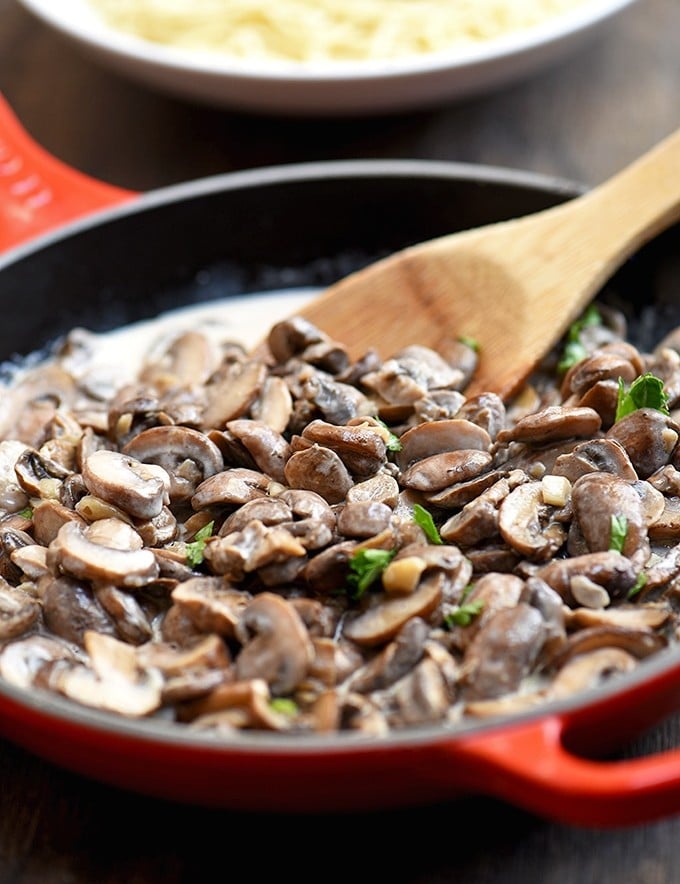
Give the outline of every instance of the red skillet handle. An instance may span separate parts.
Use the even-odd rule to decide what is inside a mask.
[[[555,715],[499,732],[489,732],[441,748],[455,757],[448,757],[445,764],[464,772],[464,778],[479,794],[481,785],[484,792],[543,816],[571,825],[601,827],[623,826],[647,822],[680,812],[680,750],[675,749],[642,758],[610,761],[592,760],[577,756],[564,747],[565,723]],[[440,755],[440,772],[444,769]]]
[[[0,93],[0,252],[16,246],[52,229],[100,209],[111,207],[135,198],[137,194],[102,183],[80,173],[53,157],[33,141],[24,130]]]

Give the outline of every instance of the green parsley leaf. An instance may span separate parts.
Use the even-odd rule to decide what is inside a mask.
[[[475,352],[478,353],[480,350],[480,345],[478,341],[474,338],[466,335],[461,335],[458,339],[459,342],[467,346]]]
[[[391,431],[386,423],[377,416],[375,418],[376,422],[386,430],[388,434],[388,438],[386,442],[387,450],[397,452],[402,450],[402,444],[398,436]]]
[[[647,582],[648,578],[646,574],[641,572],[638,576],[636,581],[627,594],[627,599],[631,599],[636,595],[643,589]]]
[[[615,419],[617,421],[638,409],[645,408],[655,409],[665,414],[669,414],[668,397],[664,390],[663,380],[648,372],[635,379],[626,392],[624,380],[619,377],[618,384],[618,395]]]
[[[586,357],[588,353],[581,339],[581,334],[584,328],[603,324],[601,314],[595,305],[591,304],[584,312],[581,317],[574,322],[567,331],[562,355],[558,365],[558,371],[563,373]]]
[[[420,526],[425,533],[429,541],[434,544],[442,544],[443,542],[440,536],[431,514],[421,505],[416,503],[413,508],[413,519],[416,524]]]
[[[279,697],[281,698],[274,698],[270,701],[269,706],[274,712],[291,717],[295,717],[298,712],[298,707],[294,700],[287,698]]]
[[[33,509],[31,506],[27,506],[17,514],[26,519],[32,519],[33,515]]]
[[[203,562],[203,556],[207,538],[211,537],[214,527],[214,521],[210,521],[195,533],[193,542],[187,543],[185,547],[185,552],[187,564],[191,567],[196,567]]]
[[[356,550],[349,561],[349,571],[346,581],[354,599],[358,599],[380,578],[382,573],[392,559],[396,554],[396,550],[369,549]]]
[[[622,552],[627,535],[628,525],[626,516],[611,515],[610,541],[609,550],[612,551]]]
[[[480,614],[484,606],[484,601],[480,599],[464,603],[456,608],[444,617],[445,625],[449,628],[456,626],[469,626],[474,619]]]

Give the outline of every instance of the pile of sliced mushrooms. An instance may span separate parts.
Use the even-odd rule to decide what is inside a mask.
[[[570,696],[630,671],[677,639],[680,587],[680,329],[646,353],[628,343],[625,320],[611,309],[598,308],[596,321],[581,321],[511,402],[490,393],[465,397],[479,357],[473,340],[453,339],[440,353],[414,344],[384,361],[373,351],[352,362],[345,347],[299,317],[276,323],[257,352],[193,329],[178,332],[125,383],[106,385],[88,368],[93,338],[75,329],[49,359],[22,372],[3,393],[0,421],[0,677],[15,687],[50,692],[128,718],[160,719],[221,736],[245,730],[296,734],[350,731],[373,735],[434,723],[445,725],[511,713]]]

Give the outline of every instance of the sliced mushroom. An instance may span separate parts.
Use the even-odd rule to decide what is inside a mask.
[[[93,494],[121,508],[133,516],[143,519],[149,519],[159,514],[163,506],[169,502],[168,494],[171,482],[167,471],[155,464],[143,464],[135,458],[116,452],[102,449],[89,456],[83,465],[82,475],[88,490]]]
[[[498,529],[504,540],[512,547],[534,561],[545,561],[556,553],[566,540],[566,531],[559,522],[551,518],[551,508],[544,504],[541,482],[530,482],[514,488],[501,503],[498,514]]]
[[[535,414],[529,415],[519,420],[513,427],[501,430],[497,438],[499,443],[518,442],[526,442],[534,445],[563,440],[575,437],[588,437],[597,433],[601,425],[601,419],[598,413],[592,409],[588,408],[557,406],[550,406]]]
[[[158,426],[147,429],[133,437],[122,449],[122,453],[146,464],[154,464],[163,468],[170,478],[168,492],[171,501],[182,501],[191,498],[201,481],[222,471],[224,467],[222,455],[217,446],[204,434],[192,428],[183,426]]]
[[[255,597],[244,610],[241,621],[243,629],[252,637],[248,638],[236,659],[236,677],[243,680],[260,678],[267,682],[273,696],[288,695],[305,678],[314,656],[313,646],[303,622],[293,606],[280,597],[267,591]]]
[[[335,504],[343,501],[352,485],[353,481],[347,469],[338,455],[330,449],[314,445],[309,449],[297,452],[290,457],[285,466],[284,472],[287,483],[293,488],[313,491],[321,496],[329,503]]]
[[[490,451],[491,439],[487,431],[468,420],[462,419],[453,419],[417,425],[403,433],[400,438],[401,447],[396,456],[396,462],[401,470],[405,471],[415,462],[436,454],[457,450],[468,450]]]
[[[343,629],[344,636],[361,646],[371,647],[383,644],[393,638],[412,617],[419,617],[426,620],[440,602],[442,593],[440,584],[436,581],[423,581],[416,591],[407,595],[390,597],[385,595],[379,598],[373,605],[353,619],[346,620]]]
[[[181,583],[172,591],[172,599],[187,615],[199,631],[214,633],[232,638],[236,636],[236,630],[245,609],[253,598],[247,591],[233,588],[223,577],[198,577]]]
[[[547,692],[548,699],[562,699],[583,691],[599,687],[611,678],[631,671],[638,665],[635,657],[619,647],[604,647],[577,656],[567,662],[554,677]]]
[[[609,473],[594,472],[585,474],[574,483],[571,497],[574,514],[589,552],[607,551],[612,547],[612,519],[618,519],[625,528],[621,552],[630,557],[644,548],[648,555],[647,526],[640,497],[630,483]]]
[[[40,616],[40,606],[38,602],[22,589],[13,587],[1,579],[0,584],[0,641],[4,641],[24,635],[37,624]]]
[[[403,486],[425,492],[436,492],[457,483],[471,480],[487,470],[492,464],[492,455],[487,451],[461,449],[459,450],[432,455],[416,462],[403,472],[401,476],[401,482]]]
[[[128,549],[119,549],[90,540],[88,533],[92,528],[83,530],[76,522],[70,522],[63,525],[54,541],[49,545],[48,564],[53,563],[65,573],[76,578],[83,578],[128,587],[140,587],[150,582],[158,576],[158,565],[151,549],[132,548]]]
[[[607,432],[607,438],[617,440],[626,451],[634,467],[639,478],[645,479],[670,462],[672,454],[678,440],[678,430],[670,418],[654,408],[641,408],[617,421]]]

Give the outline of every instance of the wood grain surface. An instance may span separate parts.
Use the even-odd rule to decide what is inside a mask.
[[[12,0],[0,0],[0,88],[36,141],[70,165],[112,184],[141,191],[231,170],[300,161],[368,157],[411,157],[462,161],[533,170],[589,185],[602,181],[680,125],[680,1],[640,0],[576,55],[534,78],[484,97],[432,111],[359,120],[272,119],[214,110],[161,96],[105,70],[35,20]],[[9,743],[0,742],[0,884],[173,884],[231,879],[244,864],[250,880],[393,882],[417,884],[674,884],[680,881],[680,816],[615,832],[555,825],[494,800],[475,798],[419,809],[374,815],[286,817],[241,814],[184,807],[115,790],[57,769]],[[680,746],[680,718],[673,718],[623,751],[634,756]]]

